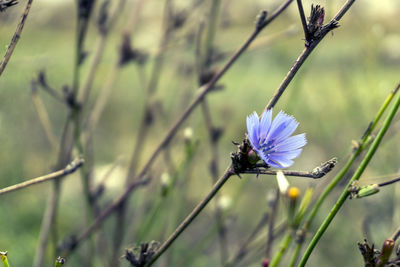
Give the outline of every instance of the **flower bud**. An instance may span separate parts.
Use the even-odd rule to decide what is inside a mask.
[[[162,174],[160,178],[161,186],[161,192],[162,196],[165,196],[168,192],[169,189],[171,185],[171,178],[169,174],[165,172]]]
[[[288,196],[291,201],[296,201],[298,198],[300,194],[300,190],[296,187],[290,187],[287,192]]]
[[[185,127],[183,134],[185,142],[191,142],[191,141],[193,137],[193,129],[191,127],[187,127],[186,129]]]
[[[383,266],[388,262],[392,252],[395,244],[395,241],[391,239],[385,239],[385,240],[382,246],[381,252],[378,257],[377,265],[375,266]]]
[[[254,164],[256,164],[260,159],[255,151],[251,149],[248,154],[248,159],[249,163]]]
[[[370,184],[372,185],[362,186],[360,189],[357,194],[357,198],[360,198],[372,195],[378,193],[380,189],[378,184]]]
[[[289,188],[287,191],[287,195],[289,199],[288,212],[288,221],[290,225],[294,226],[295,221],[295,217],[297,202],[298,198],[300,194],[300,190],[296,187],[289,187]]]

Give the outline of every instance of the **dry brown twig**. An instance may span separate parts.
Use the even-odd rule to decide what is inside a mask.
[[[63,169],[56,171],[46,175],[31,179],[27,181],[0,189],[0,195],[19,190],[36,184],[41,183],[62,177],[71,174],[81,167],[85,161],[81,158],[79,158],[74,160]]]
[[[14,50],[20,37],[28,15],[30,10],[31,5],[33,1],[34,0],[28,0],[23,14],[15,32],[8,47],[2,62],[0,64],[0,76],[1,76],[8,62],[9,61]],[[2,5],[9,3],[10,4],[14,2],[12,1],[2,1],[1,4]]]
[[[146,184],[150,179],[146,174],[162,150],[167,146],[183,123],[200,103],[207,94],[211,92],[217,82],[237,60],[265,27],[267,26],[287,8],[293,0],[286,0],[283,4],[276,9],[270,16],[261,22],[258,23],[254,31],[238,50],[232,56],[220,71],[213,77],[209,83],[199,88],[198,93],[196,97],[172,126],[166,134],[155,150],[147,161],[142,169],[137,176],[141,180],[137,181],[136,179],[130,183],[117,199],[96,218],[92,225],[77,236],[78,244],[90,236],[95,229],[110,215],[116,211],[120,205],[122,203],[130,196],[131,192],[137,188],[141,184]],[[222,180],[227,179],[232,175],[231,168],[227,168],[228,172],[223,175],[222,179],[214,185],[213,189],[217,192],[224,183]],[[198,213],[201,211],[211,198],[199,204],[198,210],[193,213]],[[67,253],[76,248],[76,246],[67,251]]]

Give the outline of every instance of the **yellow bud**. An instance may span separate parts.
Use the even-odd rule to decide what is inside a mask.
[[[294,200],[298,198],[300,194],[300,190],[296,187],[291,187],[288,189],[288,193],[287,193],[290,199]]]

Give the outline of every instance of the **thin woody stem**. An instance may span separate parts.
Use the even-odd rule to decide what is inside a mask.
[[[1,189],[0,190],[0,195],[25,188],[36,184],[41,183],[65,176],[74,172],[83,165],[84,160],[80,158],[73,161],[64,168],[64,169],[45,175],[35,178],[29,180],[21,183],[17,184]]]
[[[177,121],[170,129],[164,138],[155,150],[150,158],[145,165],[139,176],[143,176],[151,166],[161,150],[168,144],[176,133],[179,128],[192,112],[195,108],[201,101],[207,93],[211,91],[217,82],[243,53],[254,40],[263,28],[267,26],[271,22],[281,13],[286,9],[286,7],[294,0],[288,0],[283,4],[272,14],[270,18],[265,21],[262,26],[255,29],[255,30],[246,41],[224,66],[219,73],[215,75],[213,79],[207,84],[201,87],[201,91]]]
[[[169,247],[179,236],[201,212],[220,189],[228,180],[231,176],[235,174],[233,168],[229,167],[224,174],[215,184],[208,195],[201,201],[185,219],[176,229],[170,236],[161,246],[154,255],[148,264],[144,266],[151,266]]]
[[[389,181],[378,184],[379,187],[381,187],[389,185],[397,182],[400,181],[400,177],[393,179]]]
[[[80,109],[77,104],[77,95],[79,87],[79,75],[81,64],[83,44],[87,31],[88,22],[91,12],[93,6],[88,6],[84,8],[90,8],[84,18],[81,19],[80,5],[82,1],[77,1],[76,5],[78,10],[77,19],[75,55],[72,78],[72,87],[69,91],[68,103],[71,108],[67,117],[61,140],[58,159],[56,167],[60,168],[70,161],[71,156],[74,146],[81,148],[80,139],[78,135],[80,132],[80,126],[78,121]],[[61,187],[60,180],[54,180],[54,187],[50,194],[42,221],[39,239],[39,244],[36,251],[33,267],[38,267],[43,266],[44,259],[50,233],[53,238],[53,249],[56,250],[57,236],[57,215],[59,206]],[[86,194],[88,190],[84,182],[84,188]],[[92,258],[88,257],[89,261]]]
[[[348,0],[341,9],[330,22],[321,29],[321,34],[307,46],[304,49],[292,67],[289,71],[271,99],[265,107],[264,111],[273,108],[281,96],[300,68],[309,56],[314,49],[319,43],[331,30],[335,28],[336,23],[339,21],[352,5],[356,0]]]
[[[91,225],[80,234],[79,234],[71,245],[71,246],[64,254],[65,257],[69,256],[69,255],[73,250],[75,248],[83,241],[90,237],[94,230],[98,227],[100,226],[104,219],[108,217],[115,209],[116,208],[112,209],[108,209],[99,215]],[[148,178],[143,178],[142,180],[132,183],[129,186],[129,190],[132,191],[137,188],[141,186],[145,185],[151,180]],[[118,202],[122,202],[121,199],[120,201],[116,201]]]
[[[306,177],[315,179],[320,178],[324,176],[333,169],[337,162],[337,158],[332,158],[334,159],[329,160],[326,162],[315,168],[311,171],[302,171],[284,170],[280,170],[278,171],[282,171],[284,175],[289,176]],[[247,170],[243,171],[242,173],[270,175],[275,175],[277,174],[278,170],[261,169],[257,169],[257,164],[255,169]],[[263,164],[258,166],[263,167],[266,166]]]
[[[132,191],[136,188],[138,184],[149,181],[149,178],[143,178],[161,152],[170,142],[180,127],[193,111],[205,96],[208,93],[212,90],[214,86],[219,80],[233,64],[238,59],[254,40],[261,31],[264,28],[285,10],[293,0],[287,0],[279,7],[278,7],[270,17],[264,21],[261,26],[257,27],[251,35],[220,71],[209,83],[201,87],[198,95],[187,108],[176,122],[170,129],[150,157],[142,169],[137,176],[142,178],[139,181],[135,180],[130,183],[122,194],[108,207],[96,218],[94,223],[79,236],[78,240],[82,241],[88,237],[102,222],[106,218],[115,211],[117,210],[121,203],[125,201],[129,196]]]
[[[400,228],[399,226],[391,237],[392,240],[395,241],[397,240],[400,235]]]
[[[104,26],[98,25],[99,31],[99,37],[97,41],[96,47],[92,61],[87,75],[83,83],[81,88],[79,89],[80,93],[80,97],[78,100],[81,105],[84,106],[88,99],[90,94],[94,79],[96,73],[102,58],[106,46],[107,40],[112,29],[118,17],[122,11],[125,4],[126,0],[119,0],[114,9],[108,14],[109,18],[106,21]]]
[[[28,15],[30,10],[31,5],[33,1],[34,0],[28,0],[27,4],[26,4],[24,12],[21,18],[21,20],[17,27],[17,28],[12,38],[4,57],[2,62],[0,64],[0,77],[3,72],[14,50],[21,35],[24,26]]]
[[[133,150],[125,181],[127,184],[136,178],[137,167],[143,151],[142,148],[146,142],[147,137],[149,136],[148,133],[151,128],[152,124],[150,117],[152,117],[154,112],[154,107],[152,104],[153,98],[156,92],[162,72],[164,69],[165,55],[167,51],[167,47],[173,35],[173,33],[170,25],[171,17],[170,10],[173,3],[172,0],[166,0],[164,6],[164,13],[162,21],[163,21],[162,25],[163,31],[158,51],[154,59],[154,62],[148,84],[145,89],[146,95],[144,106],[144,111],[142,116],[141,123]],[[116,222],[114,233],[113,249],[110,266],[119,266],[120,259],[119,261],[120,248],[123,241],[124,235],[126,211],[128,208],[128,204],[124,201],[118,209],[116,216],[117,224]]]
[[[302,52],[294,64],[289,71],[271,99],[268,103],[266,107],[265,106],[264,111],[273,108],[283,93],[298,71],[302,65],[304,63],[315,47],[315,45],[313,45],[308,47],[304,48]]]
[[[213,48],[217,25],[218,17],[220,12],[221,0],[215,0],[211,5],[210,10],[209,23],[203,50],[205,51],[202,57],[200,53],[200,46],[197,47],[198,52],[196,53],[199,58],[201,65],[198,71],[199,81],[201,81],[201,76],[211,69],[213,62],[212,60],[213,56]],[[219,152],[218,143],[220,139],[220,130],[213,124],[211,111],[206,98],[204,98],[201,104],[202,113],[204,118],[205,124],[209,134],[210,148],[212,156],[209,168],[213,184],[215,183],[219,175]],[[217,227],[221,265],[225,263],[228,257],[227,231],[223,216],[222,210],[216,206],[214,213]],[[219,199],[218,194],[215,197],[214,203],[218,203]],[[199,33],[199,42],[201,38]]]
[[[59,148],[59,144],[57,143],[55,135],[52,129],[50,119],[48,113],[42,100],[39,94],[37,86],[37,82],[34,80],[31,81],[32,95],[32,100],[35,108],[38,115],[39,121],[51,146],[53,150],[57,153],[58,153]]]
[[[302,2],[302,0],[297,0],[297,3],[301,20],[305,37],[306,40],[309,40],[309,32],[307,26],[307,22],[305,16],[303,7]]]

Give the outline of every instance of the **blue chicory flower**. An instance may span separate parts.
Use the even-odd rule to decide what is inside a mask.
[[[291,136],[299,124],[295,119],[295,118],[286,114],[281,110],[272,121],[272,109],[268,109],[262,115],[260,119],[256,112],[254,112],[247,117],[247,128],[248,132],[247,136],[253,149],[264,162],[269,165],[276,168],[285,168],[290,166],[294,163],[292,159],[296,158],[300,155],[302,148],[307,142],[304,133],[299,135]]]

